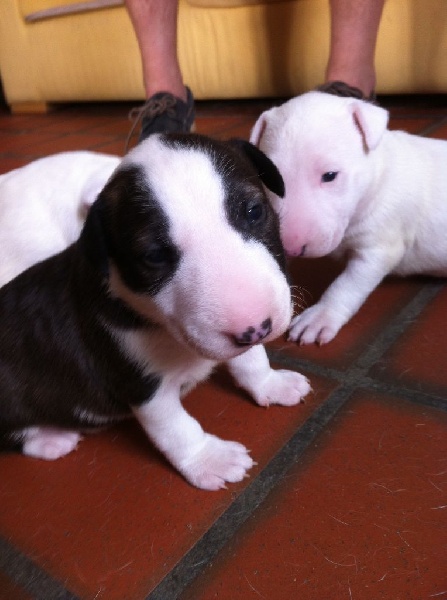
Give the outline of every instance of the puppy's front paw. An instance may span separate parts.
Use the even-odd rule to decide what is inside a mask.
[[[343,319],[334,311],[321,304],[317,304],[305,310],[300,314],[294,317],[292,320],[288,338],[291,341],[298,341],[302,345],[316,343],[321,345],[330,342],[337,334],[344,323]]]
[[[271,404],[277,404],[285,406],[292,406],[297,404],[311,391],[311,387],[307,378],[299,373],[287,370],[277,370],[271,369],[269,375],[259,386],[254,395],[256,402],[262,406],[268,406]]]
[[[237,482],[242,480],[246,476],[246,472],[254,465],[253,459],[249,456],[248,451],[243,445],[236,442],[226,441],[210,434],[206,434],[205,444],[193,457],[182,463],[179,467],[181,471],[189,482],[197,487],[208,490],[217,490],[222,488],[226,488],[226,482]]]

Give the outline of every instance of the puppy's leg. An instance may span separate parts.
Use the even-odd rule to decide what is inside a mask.
[[[226,441],[203,431],[199,423],[185,411],[181,404],[178,387],[163,384],[155,396],[146,403],[133,409],[135,415],[149,437],[158,448],[192,485],[207,490],[216,490],[226,487],[226,482],[235,482],[240,481],[245,477],[246,473],[254,464],[245,447],[237,442]]]
[[[404,251],[401,243],[390,244],[383,249],[369,249],[368,252],[356,254],[348,263],[345,270],[335,280],[324,293],[318,303],[312,306],[293,318],[289,334],[289,340],[294,341],[299,340],[301,344],[310,344],[316,342],[322,345],[332,340],[341,329],[359,309],[369,295],[379,284],[386,275],[399,263]]]
[[[300,402],[304,396],[308,394],[311,389],[309,382],[306,377],[296,372],[288,370],[275,370],[271,368],[264,346],[256,345],[243,354],[236,357],[227,362],[229,370],[239,385],[250,393],[257,403],[262,406],[267,406],[271,404],[278,404],[286,406],[294,405]]]
[[[75,449],[82,436],[77,432],[54,428],[44,427],[33,427],[22,432],[22,450],[23,454],[34,457],[49,460],[54,460],[63,456]]]

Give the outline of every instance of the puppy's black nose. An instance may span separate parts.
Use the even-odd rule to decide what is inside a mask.
[[[260,342],[271,333],[272,329],[272,322],[270,317],[262,322],[260,326],[256,327],[250,326],[242,333],[233,337],[238,345],[252,345]]]

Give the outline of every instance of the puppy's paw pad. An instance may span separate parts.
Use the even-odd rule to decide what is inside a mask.
[[[256,398],[258,404],[262,406],[267,406],[271,404],[278,404],[284,406],[292,406],[298,404],[311,391],[311,387],[307,378],[299,373],[287,370],[272,370],[268,379],[264,383]]]
[[[214,436],[207,434],[205,444],[197,454],[181,466],[181,470],[184,474],[188,481],[197,487],[208,490],[217,490],[226,487],[226,482],[234,483],[240,481],[245,477],[247,472],[254,464],[245,446],[236,442],[222,440]]]
[[[23,446],[23,454],[37,458],[48,460],[54,460],[64,456],[75,449],[82,436],[76,432],[54,430],[39,428],[26,434],[25,440]]]

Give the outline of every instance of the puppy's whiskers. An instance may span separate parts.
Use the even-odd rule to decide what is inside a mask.
[[[294,307],[294,312],[302,311],[307,305],[305,298],[306,290],[300,286],[296,285],[291,285],[291,294],[292,300]]]

